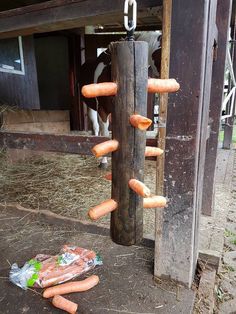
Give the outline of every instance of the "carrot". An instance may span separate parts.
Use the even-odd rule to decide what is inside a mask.
[[[116,140],[110,140],[106,141],[96,145],[92,148],[92,152],[97,158],[107,154],[109,153],[117,150],[119,146],[119,142]]]
[[[175,92],[179,90],[180,86],[175,79],[156,79],[150,78],[152,79],[148,79],[148,92],[151,93],[162,93]]]
[[[108,180],[112,180],[112,173],[108,173],[103,177]]]
[[[162,196],[151,196],[153,197],[144,198],[143,201],[143,207],[146,208],[165,207],[167,203],[166,198]]]
[[[141,130],[147,130],[150,125],[152,124],[152,120],[149,119],[143,116],[136,114],[130,116],[130,122],[132,126]]]
[[[109,199],[94,207],[90,209],[88,213],[89,217],[93,220],[96,220],[103,216],[104,216],[109,213],[117,209],[118,204],[117,203],[117,202],[112,199]]]
[[[95,275],[91,275],[91,276],[85,279],[80,281],[70,282],[56,286],[48,288],[43,292],[43,297],[46,298],[50,298],[56,295],[60,295],[67,294],[75,292],[81,292],[86,291],[92,288],[98,284],[99,282],[99,277]]]
[[[105,82],[103,83],[93,84],[85,85],[83,86],[81,91],[83,96],[87,98],[92,98],[102,96],[113,96],[117,94],[117,84],[112,82]]]
[[[150,146],[147,146],[145,149],[145,157],[152,157],[159,156],[163,154],[163,150],[159,148]]]
[[[78,308],[78,305],[75,303],[59,295],[55,295],[53,298],[52,303],[54,306],[71,314],[75,314]]]
[[[135,192],[139,195],[143,197],[147,197],[150,196],[151,192],[150,192],[149,188],[146,187],[145,184],[138,180],[134,179],[130,179],[129,182],[129,187]]]

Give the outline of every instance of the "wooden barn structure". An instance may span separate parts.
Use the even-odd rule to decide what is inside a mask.
[[[165,149],[165,156],[157,161],[157,193],[166,195],[170,201],[168,207],[156,213],[155,262],[154,273],[156,277],[167,277],[182,283],[190,287],[193,281],[198,257],[198,239],[200,214],[210,215],[214,209],[214,180],[222,99],[224,84],[224,72],[228,30],[231,23],[232,40],[235,44],[235,1],[215,0],[181,0],[177,1],[165,0],[139,0],[138,5],[138,30],[163,30],[161,78],[174,77],[180,84],[181,88],[178,93],[169,95],[163,94],[160,99],[158,144],[155,139],[149,140],[153,146],[157,145]],[[87,59],[96,56],[98,49],[104,47],[121,36],[113,32],[123,32],[123,1],[85,0],[53,0],[47,1],[33,0],[1,1],[0,8],[0,57],[6,62],[8,57],[2,53],[1,47],[5,45],[15,62],[15,66],[5,63],[0,59],[0,101],[29,110],[70,110],[71,130],[88,130],[85,108],[80,105],[78,82],[81,64]],[[70,134],[55,134],[8,131],[0,131],[0,145],[4,147],[81,154],[90,154],[91,147],[96,143],[102,142],[105,138]],[[232,55],[234,70],[236,65],[234,49]],[[17,58],[14,50],[18,51]]]

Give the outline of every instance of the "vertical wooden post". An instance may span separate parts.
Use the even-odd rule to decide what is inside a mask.
[[[112,80],[118,84],[118,92],[114,100],[112,116],[112,135],[119,143],[119,148],[116,152],[112,153],[112,198],[118,202],[118,209],[111,214],[111,236],[114,242],[124,245],[132,245],[141,242],[143,235],[143,201],[141,197],[128,188],[128,181],[133,178],[143,181],[144,177],[145,145],[146,136],[145,132],[132,127],[129,121],[130,115],[137,113],[146,116],[147,110],[147,95],[148,61],[148,45],[144,42],[117,42],[111,44],[112,56]]]
[[[164,186],[164,195],[169,198],[169,206],[164,209],[161,218],[157,214],[154,276],[160,277],[169,277],[190,287],[192,283],[196,265],[197,253],[197,238],[199,230],[198,222],[199,210],[197,203],[197,194],[199,182],[198,177],[198,170],[200,151],[200,138],[203,92],[203,86],[205,66],[205,56],[209,7],[210,0],[181,0],[172,2],[171,33],[170,50],[170,77],[176,78],[182,88],[178,93],[169,95],[168,112],[166,124],[166,140],[165,150],[164,181],[158,171],[158,176],[161,180],[158,191],[158,195]],[[169,1],[165,0],[163,10],[168,10]],[[163,17],[168,13],[164,11]],[[160,128],[165,127],[164,123]]]
[[[213,62],[211,94],[210,101],[209,115],[210,129],[210,135],[207,142],[204,175],[202,206],[202,213],[205,215],[211,215],[214,209],[214,186],[215,170],[217,154],[218,141],[220,122],[222,101],[224,89],[224,77],[226,54],[227,40],[231,11],[232,1],[218,0],[216,22],[218,31],[217,46],[217,59]]]
[[[172,4],[172,0],[163,0],[163,18],[162,41],[161,71],[161,79],[169,79],[170,53],[171,26]],[[162,259],[162,255],[163,253],[162,249],[163,215],[163,209],[157,209],[155,215],[155,224],[156,228],[155,233],[155,247],[154,276],[158,277],[162,276],[162,271],[160,263]],[[168,96],[167,92],[160,95],[159,117],[158,122],[159,129],[158,134],[158,146],[165,151],[166,141],[166,124],[167,118]],[[157,159],[156,191],[156,195],[164,195],[164,176],[165,158],[165,154],[160,155]]]

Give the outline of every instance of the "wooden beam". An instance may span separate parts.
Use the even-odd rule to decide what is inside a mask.
[[[161,79],[169,79],[170,57],[170,50],[171,30],[172,8],[172,0],[166,0],[163,4],[163,23],[162,44],[161,67]],[[164,273],[161,266],[162,260],[164,253],[162,248],[163,236],[163,217],[164,209],[157,209],[155,215],[155,225],[156,229],[155,242],[155,249],[154,272],[154,277],[161,277]],[[166,124],[167,118],[168,98],[168,94],[166,93],[160,95],[159,119],[158,120],[159,131],[158,136],[158,146],[165,151],[166,143]],[[164,195],[164,178],[165,158],[164,154],[157,158],[156,170],[157,172],[156,179],[156,195]]]
[[[39,133],[16,132],[12,132],[0,131],[0,147],[4,148],[25,149],[40,151],[56,152],[65,153],[87,155],[92,155],[91,150],[92,146],[109,139],[105,137],[87,136],[81,136],[72,134],[70,135]],[[147,146],[157,146],[157,139],[147,139]]]
[[[196,243],[199,230],[198,221],[199,211],[197,205],[197,184],[200,137],[200,129],[202,106],[204,72],[209,0],[181,0],[172,2],[172,7],[170,55],[170,76],[176,79],[180,85],[180,91],[175,94],[169,94],[168,113],[166,124],[166,135],[164,178],[164,195],[168,197],[169,201],[168,207],[164,209],[162,227],[156,230],[156,239],[159,243],[155,266],[155,277],[167,277],[180,282],[190,287],[192,283],[195,271],[197,259],[197,250]],[[160,128],[165,127],[164,123]]]
[[[80,27],[87,25],[92,25],[113,22],[119,17],[123,17],[123,9],[124,1],[122,0],[111,1],[99,0],[96,1],[92,0],[55,0],[3,12],[0,13],[0,22],[1,26],[0,31],[0,38],[10,37],[35,33],[45,32],[71,28]],[[148,9],[162,5],[162,0],[138,0],[138,10]]]
[[[223,0],[218,0],[216,21],[218,30],[217,48],[217,59],[213,62],[212,81],[209,114],[210,136],[207,142],[206,153],[203,188],[202,207],[202,213],[205,215],[211,215],[214,209],[215,185],[215,171],[217,154],[219,130],[220,124],[221,110],[224,88],[224,77],[227,42],[227,37],[231,13],[231,7],[232,1],[227,1],[227,3]]]

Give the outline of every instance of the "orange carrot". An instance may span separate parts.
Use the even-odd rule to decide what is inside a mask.
[[[163,150],[159,148],[150,146],[147,146],[145,149],[145,157],[152,157],[159,156],[163,154]]]
[[[136,114],[130,116],[130,122],[132,126],[141,130],[147,130],[150,125],[152,124],[152,120],[149,119],[143,116]]]
[[[112,180],[112,173],[108,173],[103,177],[108,180]]]
[[[83,96],[87,98],[92,98],[102,96],[113,96],[117,94],[117,84],[112,82],[103,82],[105,83],[91,84],[83,86],[81,91]]]
[[[92,152],[97,158],[112,152],[117,150],[119,146],[119,142],[116,140],[109,140],[107,141],[106,141],[96,145],[92,148]]]
[[[143,207],[146,208],[152,208],[159,207],[161,208],[166,206],[167,202],[165,197],[161,196],[151,196],[153,197],[144,198],[143,201]]]
[[[109,199],[94,207],[90,209],[88,213],[89,217],[93,220],[96,220],[103,216],[104,216],[109,213],[113,211],[117,208],[118,205],[117,202],[112,199]]]
[[[135,192],[139,195],[143,197],[147,197],[150,196],[151,192],[150,192],[149,188],[146,187],[145,184],[138,180],[134,179],[130,179],[129,182],[129,187]]]
[[[179,90],[180,86],[175,79],[156,79],[150,78],[152,79],[148,79],[148,92],[151,93],[164,93],[175,92]]]
[[[78,305],[75,303],[59,295],[55,295],[53,298],[52,303],[54,306],[71,314],[75,314],[78,308]]]
[[[83,280],[79,281],[65,283],[60,285],[48,288],[43,292],[43,296],[44,298],[48,298],[61,294],[59,295],[67,294],[75,292],[81,292],[86,291],[92,288],[98,284],[99,282],[99,277],[95,275],[93,275]]]

